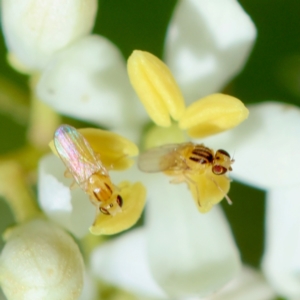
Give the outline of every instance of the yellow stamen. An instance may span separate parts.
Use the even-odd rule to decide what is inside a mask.
[[[179,122],[179,126],[181,129],[188,130],[188,134],[192,137],[198,138],[207,136],[221,132],[232,128],[236,126],[247,118],[249,113],[248,110],[240,100],[231,96],[222,94],[212,94],[195,102],[188,107]]]
[[[207,171],[201,174],[190,176],[194,183],[189,183],[187,182],[192,193],[194,199],[199,211],[202,213],[205,213],[211,210],[213,206],[221,201],[229,191],[230,187],[230,179],[225,175],[217,175],[213,174],[211,170],[207,170]]]
[[[129,168],[134,162],[130,157],[138,155],[139,151],[137,146],[132,142],[128,140],[117,134],[107,131],[99,129],[93,128],[85,128],[78,130],[86,139],[94,151],[96,153],[100,155],[101,162],[103,163],[106,168],[110,169],[119,170],[123,170]],[[56,150],[52,139],[52,141],[48,144],[54,154],[58,157],[58,154]]]
[[[143,141],[143,148],[146,149],[157,147],[167,144],[182,143],[187,141],[187,137],[186,137],[184,132],[178,127],[177,123],[173,123],[170,127],[166,128],[159,127],[155,125],[150,128],[146,133],[144,136]]]
[[[167,127],[171,125],[170,115],[175,120],[179,120],[183,113],[185,108],[184,101],[180,90],[172,74],[168,68],[163,62],[153,55],[147,52],[135,50],[129,58],[128,61],[128,72],[131,83],[147,111],[151,119],[159,126]]]
[[[121,195],[123,199],[122,213],[119,213],[114,216],[109,215],[99,214],[94,224],[90,228],[90,232],[95,235],[111,235],[125,230],[129,228],[135,224],[138,220],[141,215],[143,209],[145,204],[146,194],[146,189],[142,184],[138,182],[131,184],[128,182],[123,182],[118,185]]]

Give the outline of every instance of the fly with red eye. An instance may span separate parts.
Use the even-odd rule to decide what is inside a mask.
[[[222,175],[226,173],[228,171],[232,171],[232,169],[231,164],[235,161],[233,160],[232,160],[228,152],[222,149],[218,149],[220,150],[217,150],[213,161],[212,172],[216,175]]]

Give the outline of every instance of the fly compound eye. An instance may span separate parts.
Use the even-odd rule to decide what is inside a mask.
[[[123,205],[123,200],[121,196],[119,195],[118,194],[116,201],[121,208]]]
[[[110,214],[107,209],[106,209],[102,207],[100,207],[100,212],[106,215],[110,215]]]
[[[213,165],[212,172],[216,175],[222,175],[226,173],[227,172],[227,168],[224,167],[220,165],[215,165],[214,167]]]

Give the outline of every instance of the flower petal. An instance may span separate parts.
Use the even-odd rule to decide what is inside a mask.
[[[289,299],[300,299],[300,210],[300,203],[299,199],[300,189],[299,185],[287,188],[275,188],[269,191],[267,195],[267,208],[266,247],[262,264],[264,272],[270,283],[277,292],[279,294]]]
[[[69,47],[59,53],[52,59],[43,73],[37,85],[37,94],[41,100],[47,103],[60,113],[64,114],[112,128],[122,128],[133,124],[137,127],[148,118],[142,106],[136,98],[129,82],[125,67],[125,63],[119,51],[113,44],[103,37],[92,35],[84,38],[74,43]]]
[[[148,246],[150,266],[154,277],[161,287],[173,298],[185,297],[194,295],[205,296],[220,288],[236,276],[240,266],[239,254],[227,223],[220,209],[216,207],[209,213],[204,215],[199,213],[195,207],[190,193],[185,184],[174,185],[169,183],[168,177],[163,174],[149,174],[148,188],[150,200],[146,212],[146,224],[148,232]]]
[[[116,187],[119,189],[119,193],[122,197],[123,201],[122,211],[114,216],[109,215],[99,214],[94,223],[90,228],[90,232],[95,235],[110,235],[118,233],[127,229],[133,226],[137,222],[141,215],[145,205],[146,195],[146,190],[144,186],[139,182],[132,184],[128,182],[122,182]]]
[[[131,83],[148,113],[150,117],[157,125],[165,127],[170,126],[171,124],[170,116],[177,121],[182,115],[185,108],[184,100],[180,90],[172,74],[168,68],[160,59],[148,52],[135,50],[128,59],[128,72]]]
[[[116,286],[135,293],[139,295],[159,298],[164,298],[164,294],[153,279],[149,267],[146,247],[147,247],[144,229],[140,228],[129,232],[96,248],[91,255],[91,265],[92,271],[96,277]]]
[[[275,293],[267,283],[261,274],[250,267],[244,266],[239,274],[230,282],[222,289],[211,296],[202,300],[254,300],[268,300],[275,299]]]
[[[199,138],[207,136],[231,129],[247,119],[249,113],[248,110],[240,100],[232,96],[221,94],[212,94],[195,102],[188,107],[180,120],[179,125],[180,129],[187,129],[190,136]]]
[[[2,0],[2,22],[6,43],[9,49],[18,59],[22,63],[32,70],[40,70],[46,65],[52,55],[75,40],[89,33],[93,26],[97,8],[97,0],[71,0],[62,2],[58,0],[53,1],[43,0],[20,0],[18,1]]]
[[[220,148],[235,154],[234,155],[235,162],[233,168],[232,177],[251,185],[264,189],[268,189],[295,185],[300,183],[299,171],[300,167],[300,160],[296,159],[300,148],[300,108],[283,103],[269,102],[259,104],[248,106],[250,113],[249,118],[239,126],[230,131],[201,141],[208,146],[216,149]]]
[[[38,200],[41,207],[45,214],[52,220],[68,230],[77,237],[80,238],[88,233],[88,228],[90,227],[94,220],[96,212],[94,207],[89,200],[87,195],[79,188],[71,191],[70,188],[71,181],[63,176],[65,169],[65,167],[59,159],[53,155],[47,155],[40,160],[39,167],[38,194]]]
[[[166,42],[166,61],[183,92],[186,102],[189,104],[199,98],[215,92],[219,90],[234,76],[242,69],[252,47],[256,34],[256,30],[252,21],[236,0],[185,0],[178,3],[171,21]]]
[[[98,295],[97,288],[97,284],[91,273],[86,271],[84,274],[84,283],[82,292],[78,300],[93,300],[97,299],[97,293]]]

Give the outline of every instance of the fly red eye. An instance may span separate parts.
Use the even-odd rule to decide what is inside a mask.
[[[123,200],[121,196],[119,195],[118,194],[116,201],[121,208],[123,204]]]
[[[100,207],[100,212],[106,215],[110,215],[110,214],[107,209],[106,209],[102,207]]]
[[[227,171],[228,170],[224,167],[219,165],[214,165],[216,166],[213,166],[212,170],[214,174],[219,175],[225,174]]]

